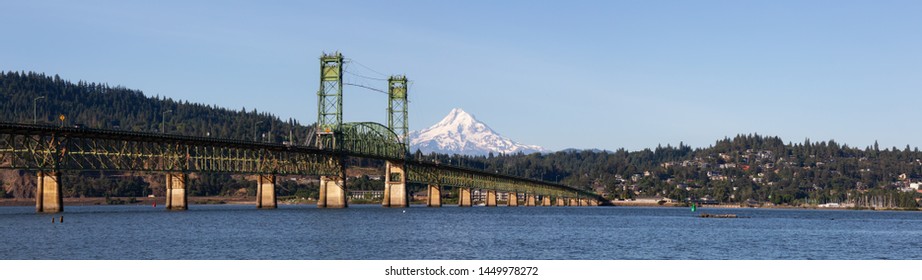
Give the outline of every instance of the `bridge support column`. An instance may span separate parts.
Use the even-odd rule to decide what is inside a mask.
[[[273,209],[277,208],[277,201],[275,189],[276,179],[276,175],[267,175],[259,174],[258,176],[256,197],[257,195],[256,207],[259,209]]]
[[[510,207],[517,207],[518,205],[518,196],[516,192],[510,192],[506,195],[508,195],[507,202],[507,206]]]
[[[166,173],[166,200],[165,202],[167,210],[187,210],[187,194],[186,189],[187,179],[187,175],[183,173]]]
[[[570,198],[569,202],[569,206],[573,207],[576,206],[580,206],[579,201],[578,199],[574,198]]]
[[[542,198],[542,202],[541,206],[551,206],[551,200],[550,196],[543,196]]]
[[[427,204],[428,207],[441,207],[441,191],[440,186],[436,185],[428,185]]]
[[[496,207],[497,205],[497,195],[495,190],[486,190],[487,194],[486,199],[485,206],[490,207]]]
[[[343,177],[325,176],[320,176],[320,192],[317,204],[317,208],[343,208],[347,207],[346,192],[345,182]]]
[[[599,205],[599,201],[595,200],[590,200],[590,201],[589,205],[592,206],[597,206]]]
[[[555,206],[561,206],[559,207],[566,206],[565,201],[566,200],[562,197],[557,197],[556,200]]]
[[[525,206],[527,207],[531,207],[536,206],[536,196],[533,194],[527,194],[527,192],[525,196],[526,198]]]
[[[409,203],[406,187],[406,172],[403,164],[399,164],[391,161],[386,161],[385,182],[382,205],[384,207],[408,207]]]
[[[472,198],[471,189],[469,188],[459,188],[459,197],[458,199],[459,203],[459,207],[471,207],[472,205]]]
[[[55,213],[63,211],[63,195],[59,172],[37,172],[36,205],[36,212],[41,213]]]

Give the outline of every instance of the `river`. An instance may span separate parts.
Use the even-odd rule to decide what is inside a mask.
[[[463,259],[512,260],[526,259],[609,260],[635,259],[648,260],[677,259],[922,259],[922,212],[765,209],[700,209],[694,214],[686,208],[578,207],[501,207],[383,208],[378,205],[354,205],[345,209],[318,209],[311,205],[284,205],[272,210],[257,210],[251,205],[191,205],[188,211],[166,211],[161,207],[130,205],[126,206],[65,206],[65,213],[36,214],[33,207],[0,207],[0,259],[341,259],[364,260],[395,259]],[[697,217],[701,213],[733,213],[739,215],[737,219],[707,219]],[[64,223],[50,221],[64,215]]]

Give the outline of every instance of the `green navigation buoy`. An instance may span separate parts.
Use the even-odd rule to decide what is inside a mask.
[[[695,212],[696,210],[696,203],[693,203],[691,206],[691,212]]]

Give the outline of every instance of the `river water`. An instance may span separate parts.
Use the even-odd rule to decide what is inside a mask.
[[[65,206],[65,212],[56,214],[36,214],[33,207],[0,207],[0,259],[344,259],[367,260],[392,259],[484,259],[489,260],[550,259],[593,260],[648,259],[922,259],[922,212],[760,209],[700,209],[694,214],[686,208],[577,207],[484,207],[462,208],[448,206],[440,208],[415,207],[391,209],[373,205],[354,205],[346,209],[318,209],[311,205],[284,205],[272,210],[257,210],[253,205],[192,205],[188,211],[165,211],[162,207],[134,206]],[[701,213],[735,213],[741,219],[707,219],[697,217]],[[51,223],[52,218],[64,215],[64,223]]]

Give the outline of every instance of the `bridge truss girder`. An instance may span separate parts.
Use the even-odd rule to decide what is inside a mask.
[[[557,197],[602,199],[598,195],[561,185],[524,178],[520,178],[499,174],[492,174],[487,172],[415,161],[409,161],[407,164],[408,168],[407,181],[411,183],[492,190],[510,193],[525,193],[531,195],[536,195]]]
[[[407,151],[407,145],[399,142],[396,134],[388,128],[380,124],[371,122],[361,122],[357,123],[348,123],[344,125],[343,136],[341,143],[343,150],[351,156],[358,156],[381,159],[390,160],[398,159],[402,160],[406,157]]]
[[[303,146],[294,146],[222,139],[91,129],[58,128],[45,126],[0,123],[0,169],[51,171],[118,171],[185,172],[296,175],[343,176],[342,156],[374,158],[407,163],[407,182],[411,183],[482,189],[557,197],[601,199],[598,195],[563,185],[482,171],[405,159],[405,145],[392,140],[397,136],[383,125],[371,123],[346,124],[345,151],[332,151]]]
[[[145,133],[118,132],[103,130],[72,129],[22,125],[0,124],[0,169],[10,169],[56,171],[140,171],[163,172],[197,172],[292,175],[340,175],[341,165],[338,156],[329,152],[301,146],[293,146],[193,137],[186,137]]]

